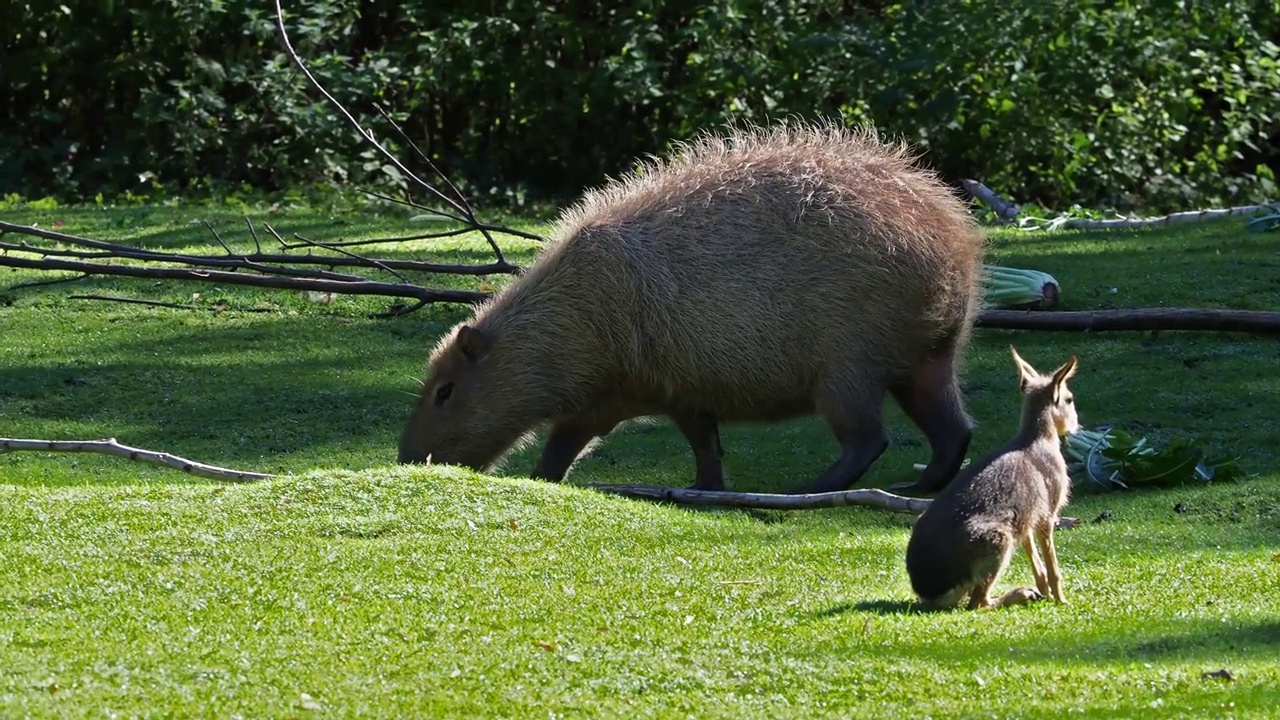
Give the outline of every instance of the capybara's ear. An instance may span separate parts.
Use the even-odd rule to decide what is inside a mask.
[[[489,338],[484,332],[469,325],[462,325],[457,332],[457,347],[469,361],[476,362],[487,354],[490,345]]]

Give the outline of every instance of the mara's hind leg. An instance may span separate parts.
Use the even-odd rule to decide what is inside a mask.
[[[1047,582],[1055,600],[1060,603],[1067,603],[1061,584],[1061,576],[1053,536],[1056,523],[1055,519],[1049,519],[1042,523],[1035,529],[1035,533],[1044,551],[1047,577]]]
[[[585,414],[562,419],[552,425],[539,460],[531,476],[532,478],[559,482],[563,480],[572,465],[588,445],[597,437],[606,435],[620,422],[627,418],[615,415],[607,418],[592,414]]]
[[[839,443],[841,450],[839,458],[823,472],[821,476],[803,492],[814,493],[844,491],[860,480],[869,468],[883,453],[888,446],[888,438],[883,425],[882,412],[884,392],[877,378],[861,377],[843,387],[833,389],[816,399],[815,405]]]
[[[948,352],[941,355],[929,355],[918,360],[903,379],[891,388],[892,395],[905,413],[924,433],[931,447],[931,459],[917,481],[892,485],[893,490],[935,493],[945,487],[958,473],[971,441],[973,424],[965,409],[956,373],[954,353]]]
[[[720,491],[725,489],[722,461],[723,451],[718,430],[718,422],[714,416],[696,411],[679,411],[669,414],[690,445],[695,457],[696,473],[693,489],[701,490]]]
[[[991,589],[1000,579],[1007,567],[1017,546],[1013,539],[1007,537],[997,545],[999,555],[988,572],[984,574],[971,592],[968,606],[969,610],[991,609],[1038,600],[1042,597],[1034,588],[1020,587],[1009,591],[994,601],[990,596]]]

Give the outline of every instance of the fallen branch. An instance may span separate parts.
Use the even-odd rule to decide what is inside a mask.
[[[488,292],[431,288],[409,283],[390,283],[365,280],[345,280],[254,275],[220,270],[100,264],[52,258],[37,259],[9,256],[1,256],[0,266],[45,270],[66,270],[90,274],[165,279],[210,281],[225,284],[280,289],[324,291],[345,294],[413,298],[425,303],[446,302],[473,304],[488,298]]]
[[[1018,206],[1004,199],[982,183],[971,179],[962,179],[961,184],[967,192],[987,205],[1000,217],[1005,220],[1012,220],[1019,214]]]
[[[919,514],[930,504],[930,499],[901,496],[874,488],[867,488],[836,492],[797,494],[754,493],[722,491],[711,491],[649,485],[594,484],[586,486],[599,491],[631,498],[673,502],[678,504],[784,510],[816,509],[855,506],[868,506],[902,513]]]
[[[257,252],[247,254],[197,255],[153,251],[47,230],[33,226],[18,225],[0,221],[0,235],[8,233],[36,237],[70,245],[95,249],[91,251],[50,248],[28,243],[13,244],[0,242],[0,251],[37,254],[46,257],[66,257],[91,260],[124,258],[147,262],[166,262],[189,266],[228,269],[244,268],[278,273],[285,269],[268,266],[295,264],[334,267],[353,267],[400,270],[429,273],[465,275],[518,274],[522,268],[505,262],[493,262],[479,265],[434,263],[421,261],[366,258],[349,253],[334,255],[263,253],[259,245]],[[281,242],[284,249],[329,247],[334,249],[362,244],[364,241],[347,241],[322,244],[300,238],[304,242],[293,244]],[[380,238],[373,241],[381,243],[419,239],[420,235],[401,238]],[[464,229],[456,232],[440,233],[438,238],[472,231]]]
[[[205,310],[217,312],[225,311],[231,309],[226,303],[222,302],[209,306],[203,306],[192,304],[175,303],[115,296],[86,294],[82,295],[67,295],[67,299],[100,301],[107,302],[115,302],[173,309],[192,310]],[[236,312],[267,313],[280,312],[273,308],[239,308]]]
[[[1178,308],[1140,308],[1090,311],[1046,311],[988,310],[981,313],[975,323],[977,327],[1006,329],[1091,332],[1106,331],[1205,331],[1242,332],[1258,334],[1280,334],[1280,312]]]
[[[1226,208],[1179,212],[1157,217],[1143,218],[1120,218],[1100,219],[1078,218],[1064,216],[1050,220],[1026,217],[1020,221],[1020,227],[1031,230],[1047,230],[1070,229],[1086,230],[1101,229],[1130,229],[1163,226],[1179,223],[1200,221],[1247,214],[1262,211],[1277,211],[1277,203],[1267,203]]]
[[[118,443],[115,438],[89,441],[58,441],[26,439],[0,438],[0,453],[15,451],[89,452],[125,457],[130,460],[174,468],[193,475],[212,479],[245,482],[275,477],[275,475],[230,469],[197,462],[167,453],[150,451],[132,447]]]
[[[932,499],[903,496],[875,488],[819,493],[791,494],[712,491],[649,485],[589,484],[584,487],[629,498],[674,503],[682,505],[728,507],[792,511],[799,510],[862,506],[908,514],[920,515],[930,504]],[[1072,528],[1082,524],[1077,518],[1061,517],[1056,526],[1061,529]]]

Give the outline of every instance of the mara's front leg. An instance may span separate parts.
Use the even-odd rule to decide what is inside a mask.
[[[1056,518],[1051,518],[1042,523],[1036,530],[1036,534],[1044,553],[1046,569],[1047,581],[1053,596],[1058,603],[1067,603],[1063,590],[1059,565],[1056,553],[1056,549],[1054,541],[1054,529],[1056,525]]]

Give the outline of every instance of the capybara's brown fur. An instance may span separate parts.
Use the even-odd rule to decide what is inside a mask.
[[[874,131],[826,123],[789,123],[701,135],[667,160],[651,159],[629,174],[590,191],[560,217],[549,244],[530,268],[449,332],[433,350],[422,394],[400,440],[399,461],[451,463],[483,470],[540,425],[551,429],[533,476],[559,481],[587,445],[630,417],[661,414],[674,421],[695,451],[697,488],[723,489],[719,422],[770,422],[815,413],[824,419],[841,446],[841,454],[808,491],[843,490],[856,483],[888,445],[880,414],[886,392],[891,393],[931,443],[932,458],[914,488],[936,492],[954,476],[970,443],[972,423],[965,411],[956,374],[981,297],[979,278],[983,237],[964,205],[900,143],[882,142]]]

